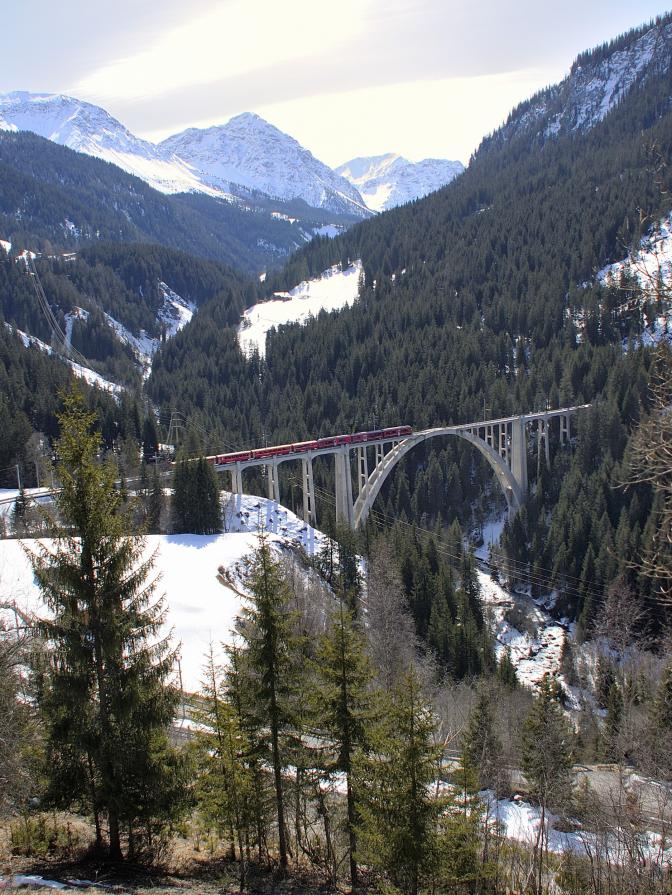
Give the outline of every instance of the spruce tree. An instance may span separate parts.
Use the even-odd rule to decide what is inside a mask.
[[[293,655],[296,643],[291,609],[291,594],[278,562],[273,558],[268,539],[261,533],[258,547],[249,560],[245,575],[245,582],[250,604],[244,608],[241,620],[241,634],[246,644],[247,671],[252,673],[249,684],[253,691],[252,704],[268,733],[268,758],[272,771],[274,784],[280,870],[284,875],[288,864],[288,854],[284,786],[282,773],[283,765],[282,738],[291,728],[291,694],[295,685]]]
[[[210,463],[202,457],[197,460],[181,460],[176,465],[173,483],[174,492],[173,501],[173,528],[177,533],[214,534],[221,532],[222,528],[221,511],[216,473]]]
[[[462,748],[457,767],[452,775],[452,781],[456,789],[450,802],[441,813],[439,827],[440,858],[439,869],[441,882],[462,887],[468,891],[477,891],[478,882],[482,883],[491,870],[487,863],[487,853],[489,830],[485,827],[484,862],[481,863],[479,830],[485,810],[478,795],[479,785],[478,769],[473,763],[468,749]]]
[[[227,699],[222,670],[216,666],[211,645],[206,662],[200,707],[194,713],[194,719],[201,724],[197,731],[194,746],[198,770],[196,792],[200,813],[209,823],[229,831],[232,854],[239,861],[239,881],[241,892],[245,886],[247,865],[246,845],[249,841],[253,778],[246,760],[249,750],[249,745],[234,706]]]
[[[358,830],[360,860],[386,874],[397,888],[406,895],[417,895],[423,882],[433,874],[437,860],[437,820],[442,807],[433,790],[440,766],[441,748],[434,742],[435,720],[430,706],[422,693],[418,673],[412,666],[384,702],[381,719],[371,734],[368,752],[358,751],[356,778],[362,797]]]
[[[522,745],[522,768],[532,793],[539,801],[541,812],[539,830],[534,848],[535,868],[535,894],[542,891],[543,860],[548,842],[547,814],[550,809],[565,809],[571,796],[572,732],[556,699],[553,682],[549,674],[545,674],[539,685],[539,690],[532,707],[524,723]]]
[[[357,795],[353,782],[353,759],[356,748],[364,746],[371,715],[370,687],[372,675],[366,655],[364,638],[356,627],[352,613],[342,603],[332,618],[330,626],[319,643],[315,664],[316,681],[315,706],[316,722],[329,736],[335,753],[333,761],[327,764],[327,770],[342,772],[346,781],[347,827],[351,886],[354,890],[358,885],[356,825],[357,821]]]
[[[109,857],[122,859],[121,826],[127,826],[131,842],[138,824],[150,834],[153,819],[172,819],[181,771],[180,763],[168,747],[166,731],[176,708],[177,691],[165,682],[175,659],[167,641],[155,639],[164,619],[162,599],[156,597],[156,581],[150,578],[156,557],[146,556],[143,539],[127,536],[127,522],[121,511],[122,497],[115,486],[116,468],[98,460],[101,438],[94,430],[95,414],[86,410],[80,392],[66,394],[59,418],[61,433],[56,445],[61,489],[56,499],[61,521],[56,538],[28,555],[52,617],[41,621],[41,628],[51,648],[51,660],[41,683],[39,702],[44,715],[47,758],[46,769],[54,802],[66,806],[82,801],[94,811],[98,844],[102,844],[101,817],[106,815],[109,829]]]
[[[485,681],[481,681],[477,690],[476,700],[470,713],[463,741],[463,764],[466,760],[474,770],[480,789],[492,789],[498,792],[502,787],[503,782],[502,765],[502,744],[496,732],[490,695]]]

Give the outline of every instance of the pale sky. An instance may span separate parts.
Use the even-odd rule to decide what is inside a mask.
[[[247,0],[35,0],[3,0],[0,19],[5,37],[0,63],[0,92],[23,90],[65,93],[102,106],[137,135],[155,141],[187,128],[221,124],[240,112],[254,111],[298,140],[323,162],[335,166],[356,156],[398,152],[413,160],[430,157],[468,160],[484,135],[502,123],[513,106],[539,89],[564,77],[576,55],[666,11],[665,5],[647,0],[479,0]]]

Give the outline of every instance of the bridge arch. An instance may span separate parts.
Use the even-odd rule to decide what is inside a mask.
[[[444,427],[425,431],[411,436],[400,441],[386,454],[369,477],[365,486],[358,496],[353,508],[353,525],[355,529],[362,527],[365,523],[371,509],[385,481],[401,459],[419,444],[436,437],[455,436],[463,438],[477,448],[486,459],[493,470],[502,489],[510,511],[517,511],[521,507],[524,496],[521,488],[506,461],[496,450],[468,428],[460,427]]]

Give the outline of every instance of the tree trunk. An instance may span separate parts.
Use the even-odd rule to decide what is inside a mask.
[[[358,867],[355,855],[357,846],[355,825],[356,823],[356,817],[354,799],[351,786],[350,773],[348,772],[346,777],[347,785],[347,810],[349,845],[349,858],[351,887],[353,891],[357,889],[358,883]]]
[[[275,703],[275,694],[273,690],[271,702],[271,723],[272,755],[276,800],[278,831],[278,842],[281,873],[284,875],[288,865],[283,793],[277,717],[277,709]]]
[[[120,829],[118,813],[116,807],[110,806],[108,810],[109,836],[109,856],[112,861],[123,861],[120,838]]]

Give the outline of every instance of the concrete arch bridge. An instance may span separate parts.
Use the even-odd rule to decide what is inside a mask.
[[[516,512],[521,506],[528,491],[527,455],[530,438],[536,438],[538,451],[543,450],[548,463],[550,426],[558,421],[560,444],[569,442],[572,416],[591,405],[581,405],[459,425],[436,427],[417,431],[405,426],[349,434],[208,457],[217,470],[231,473],[231,491],[244,494],[244,471],[250,468],[266,466],[269,499],[280,501],[279,469],[282,463],[299,462],[302,469],[303,519],[311,524],[316,525],[315,493],[313,478],[312,461],[318,456],[333,455],[335,460],[335,496],[337,521],[356,530],[363,526],[383,484],[398,462],[418,444],[437,437],[456,436],[466,440],[482,453],[492,468],[505,496],[510,513]],[[353,484],[353,452],[355,452],[355,472]]]

